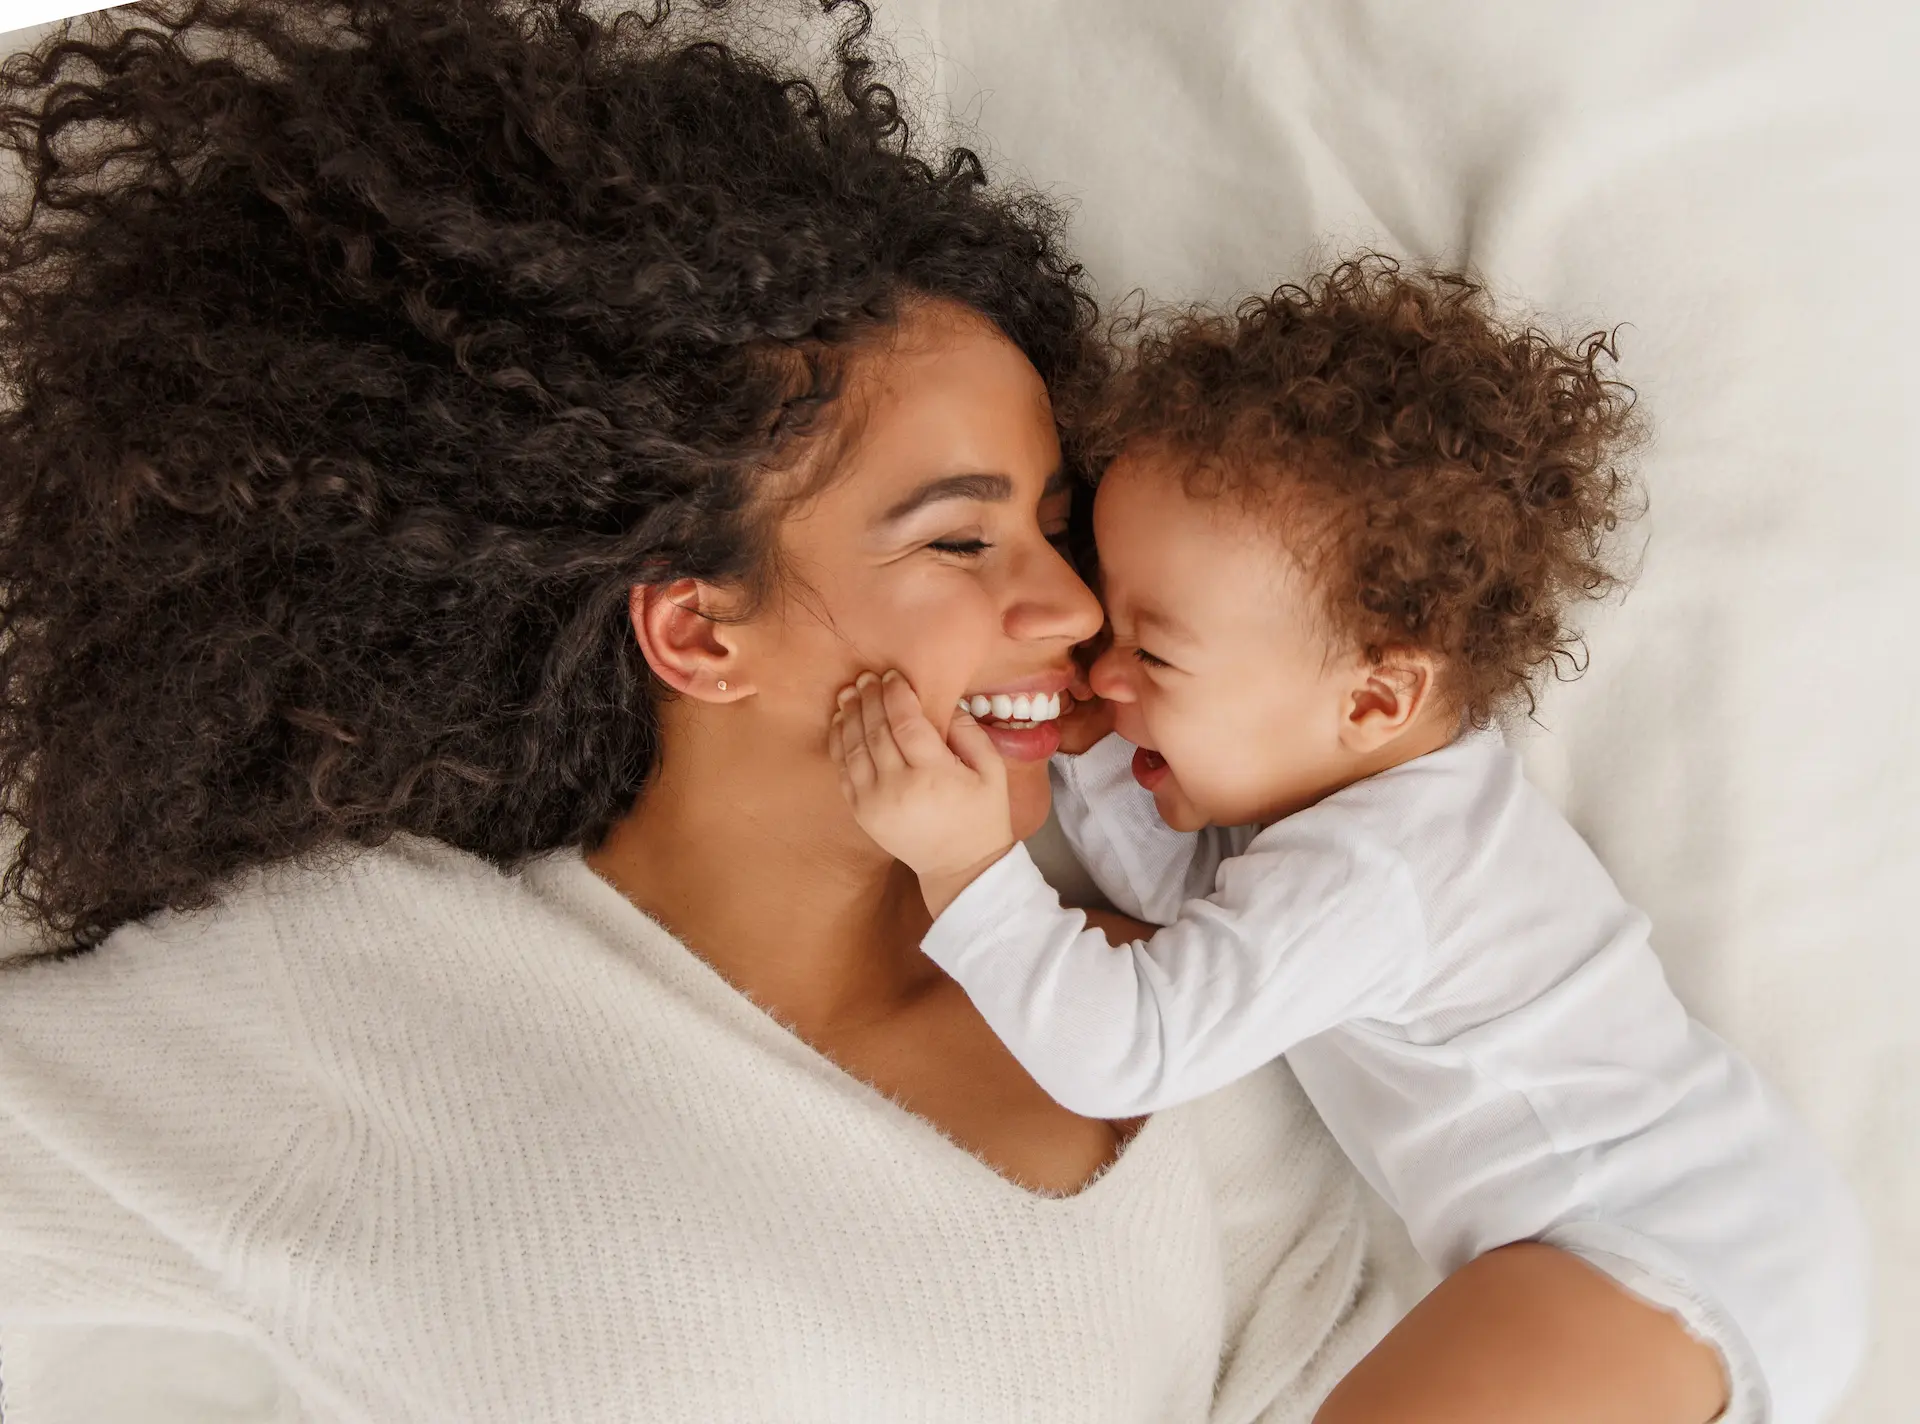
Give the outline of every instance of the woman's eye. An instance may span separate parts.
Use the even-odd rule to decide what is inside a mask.
[[[933,541],[928,547],[942,552],[966,557],[977,556],[993,546],[980,538],[937,541]]]
[[[1133,655],[1139,663],[1151,668],[1165,668],[1171,665],[1142,648],[1136,648]]]

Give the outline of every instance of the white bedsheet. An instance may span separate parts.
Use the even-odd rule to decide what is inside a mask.
[[[1621,322],[1622,367],[1655,423],[1644,575],[1628,600],[1592,620],[1589,675],[1549,693],[1527,748],[1530,771],[1562,804],[1653,921],[1671,979],[1697,1015],[1751,1054],[1804,1112],[1861,1192],[1877,1235],[1876,1348],[1837,1420],[1881,1424],[1913,1419],[1920,1324],[1920,939],[1914,907],[1920,883],[1920,656],[1911,643],[1920,614],[1920,287],[1910,269],[1920,175],[1920,10],[1910,4],[1697,0],[1203,0],[896,0],[897,46],[908,60],[931,58],[952,113],[997,163],[1077,202],[1076,243],[1107,295],[1143,285],[1154,298],[1224,297],[1311,270],[1315,243],[1471,261],[1508,297],[1581,329]]]
[[[1920,875],[1920,655],[1908,643],[1920,604],[1920,449],[1908,393],[1920,388],[1920,286],[1908,269],[1916,208],[1920,11],[1908,3],[1652,0],[896,0],[887,19],[908,64],[919,65],[991,160],[1079,203],[1075,241],[1108,295],[1142,284],[1156,297],[1227,296],[1307,271],[1324,253],[1362,245],[1473,262],[1506,294],[1580,328],[1623,321],[1622,362],[1658,429],[1645,469],[1653,498],[1644,576],[1626,604],[1594,620],[1588,677],[1548,695],[1528,761],[1654,921],[1671,978],[1698,1016],[1750,1053],[1799,1106],[1860,1189],[1878,1235],[1877,1346],[1837,1420],[1894,1424],[1912,1417],[1920,1304],[1920,949],[1913,906]]]

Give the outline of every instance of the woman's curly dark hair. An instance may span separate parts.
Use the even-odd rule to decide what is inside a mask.
[[[1567,618],[1577,600],[1605,596],[1625,581],[1611,535],[1638,507],[1637,487],[1620,463],[1642,436],[1631,388],[1602,374],[1616,354],[1611,333],[1597,332],[1569,345],[1497,317],[1484,286],[1465,274],[1435,269],[1408,271],[1392,258],[1372,253],[1225,311],[1200,307],[1122,320],[1121,336],[1132,348],[1115,378],[1070,420],[1096,468],[1133,446],[1172,461],[1191,493],[1235,496],[1274,516],[1281,539],[1315,582],[1332,635],[1376,658],[1390,646],[1414,646],[1442,659],[1444,694],[1478,725],[1521,700],[1531,713],[1542,668],[1570,677],[1584,668],[1582,644]]]
[[[972,152],[925,160],[867,50],[871,17],[861,0],[795,5],[831,27],[823,75],[775,64],[709,34],[722,0],[600,19],[575,0],[151,0],[65,27],[0,69],[0,145],[24,171],[0,232],[0,814],[19,836],[4,899],[76,948],[160,907],[200,907],[234,871],[324,847],[416,832],[507,865],[551,847],[596,844],[636,798],[657,759],[653,691],[626,622],[630,586],[685,577],[751,584],[767,565],[766,472],[825,419],[847,351],[919,294],[965,303],[996,323],[1056,389],[1099,364],[1093,305],[1049,205],[988,184]]]

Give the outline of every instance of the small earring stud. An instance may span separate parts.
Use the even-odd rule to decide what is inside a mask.
[[[727,682],[723,679],[717,681],[716,685],[718,690],[723,692],[727,690],[728,686]]]

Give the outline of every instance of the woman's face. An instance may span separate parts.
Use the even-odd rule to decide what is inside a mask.
[[[925,301],[908,306],[896,330],[852,371],[842,410],[853,436],[828,487],[785,520],[778,533],[782,591],[749,626],[758,716],[773,719],[826,763],[826,733],[838,690],[864,671],[897,668],[910,679],[929,718],[944,731],[960,696],[1060,694],[1070,706],[1071,650],[1101,626],[1099,603],[1061,556],[1069,498],[1048,397],[1040,377],[1021,352],[986,320],[953,304]],[[1030,835],[1045,820],[1048,801],[1045,761],[1060,745],[1056,726],[1007,727],[990,718],[986,728],[1009,766],[1016,836]]]

